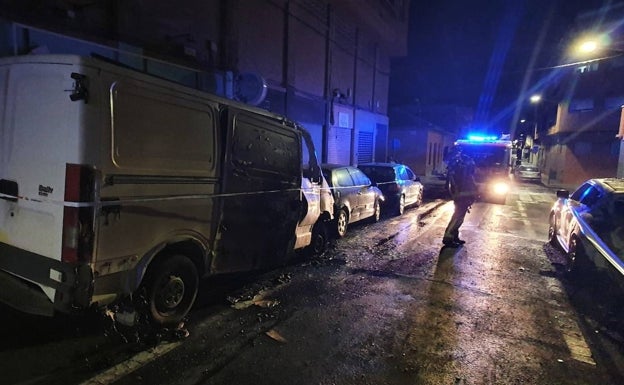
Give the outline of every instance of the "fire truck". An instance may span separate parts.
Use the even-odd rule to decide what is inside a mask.
[[[467,155],[473,159],[475,163],[475,178],[479,191],[479,199],[490,202],[504,204],[508,193],[510,189],[510,175],[512,164],[512,140],[489,136],[470,136],[466,139],[462,139],[458,140],[454,143],[454,147],[460,149],[462,153]]]

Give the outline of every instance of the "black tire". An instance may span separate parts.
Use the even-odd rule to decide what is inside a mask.
[[[344,237],[346,235],[348,224],[348,214],[346,210],[344,209],[340,209],[337,216],[335,219],[335,232],[337,237],[340,238]]]
[[[555,222],[554,215],[551,214],[550,220],[549,221],[548,238],[548,242],[554,247],[558,248],[559,246],[557,235],[556,223]]]
[[[423,197],[424,193],[422,189],[421,189],[419,193],[418,198],[416,202],[416,206],[421,206],[423,202]]]
[[[401,195],[396,209],[396,213],[398,216],[403,215],[403,214],[405,210],[405,196],[403,195]]]
[[[378,199],[375,203],[374,208],[374,213],[372,217],[371,218],[371,222],[373,223],[378,223],[381,217],[381,203]]]
[[[151,322],[157,325],[166,326],[177,326],[186,316],[192,307],[198,292],[199,280],[197,269],[193,262],[188,258],[182,255],[174,255],[158,261],[149,268],[144,280],[142,293],[145,307],[145,312]]]
[[[312,232],[312,237],[310,245],[306,247],[308,257],[310,257],[319,255],[325,252],[327,248],[328,238],[327,222],[320,220],[313,226]]]
[[[568,262],[567,271],[569,277],[575,280],[578,280],[584,276],[586,276],[591,273],[592,268],[592,264],[589,260],[578,237],[574,236],[570,239],[567,255]]]

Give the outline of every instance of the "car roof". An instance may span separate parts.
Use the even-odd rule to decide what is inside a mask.
[[[323,163],[322,165],[321,163],[321,168],[325,169],[329,169],[346,168],[356,168],[353,166],[340,164],[328,163]]]
[[[405,165],[398,163],[393,163],[385,162],[387,163],[381,162],[371,162],[367,163],[360,164],[357,166],[376,167],[389,167],[393,168],[399,166],[405,166]]]
[[[589,181],[601,186],[605,190],[616,193],[624,193],[624,178],[594,178]]]

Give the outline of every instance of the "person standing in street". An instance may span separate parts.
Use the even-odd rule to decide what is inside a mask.
[[[447,187],[454,204],[454,211],[448,224],[443,237],[443,245],[450,247],[459,247],[466,242],[459,238],[459,229],[463,223],[466,213],[468,213],[472,204],[477,199],[477,187],[474,179],[475,163],[469,156],[462,154],[460,149],[456,149],[456,151],[449,160],[447,168]]]

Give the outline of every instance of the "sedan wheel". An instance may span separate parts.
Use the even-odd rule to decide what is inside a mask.
[[[348,223],[348,215],[347,213],[343,208],[339,213],[336,219],[336,235],[340,238],[344,237],[346,234]]]
[[[416,205],[419,206],[421,206],[423,202],[423,190],[421,189],[419,193]]]
[[[551,224],[549,227],[548,232],[548,241],[552,246],[557,247],[558,247],[558,243],[557,238],[556,231],[554,227],[555,226]]]
[[[404,195],[401,195],[399,201],[397,209],[397,214],[402,216],[405,210],[405,199]]]
[[[381,206],[380,201],[376,201],[374,207],[374,213],[372,217],[372,222],[377,223],[375,222],[379,222],[381,215]]]
[[[572,237],[569,246],[567,255],[568,261],[567,271],[570,277],[576,280],[589,273],[592,266],[584,250],[580,241],[577,237]]]

